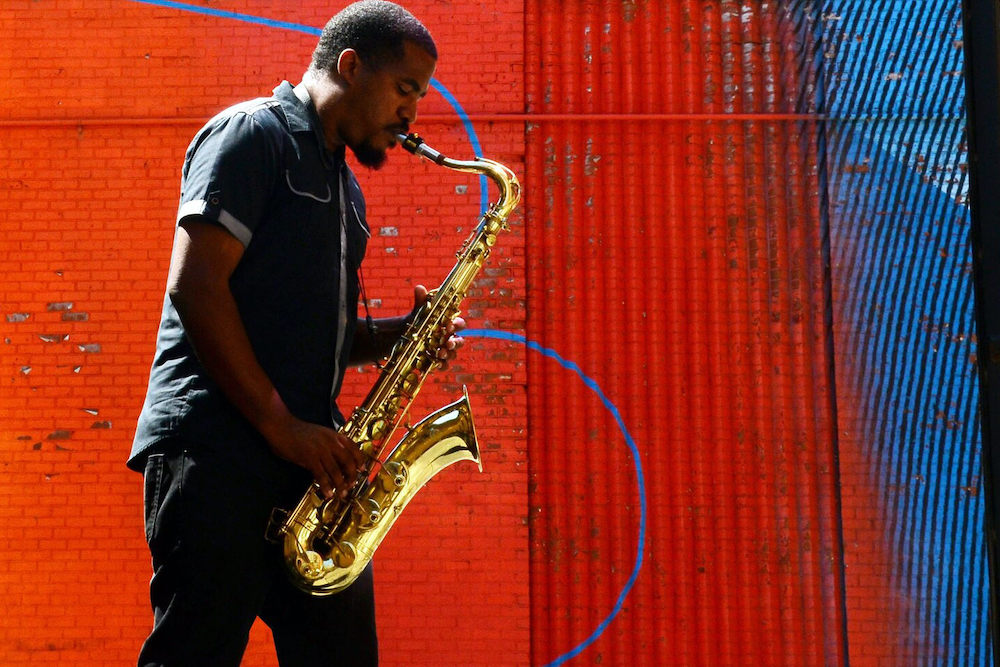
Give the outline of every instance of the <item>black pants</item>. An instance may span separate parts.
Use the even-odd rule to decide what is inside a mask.
[[[266,542],[264,535],[272,507],[292,507],[304,491],[303,487],[279,489],[244,471],[216,453],[199,447],[178,448],[150,456],[145,471],[146,535],[152,557],[153,572],[150,587],[155,626],[140,651],[139,667],[238,667],[242,658],[253,622],[259,616],[271,629],[281,667],[319,666],[370,667],[378,664],[371,565],[349,589],[329,597],[313,597],[294,588],[283,571],[279,546]]]

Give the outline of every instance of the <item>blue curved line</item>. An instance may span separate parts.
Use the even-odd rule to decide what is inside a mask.
[[[639,453],[635,442],[629,432],[616,406],[609,400],[595,381],[583,373],[577,364],[563,358],[554,350],[544,347],[522,335],[504,331],[484,329],[467,329],[462,332],[462,337],[481,337],[516,342],[557,361],[561,366],[576,373],[587,387],[594,391],[615,419],[631,451],[635,465],[640,503],[640,519],[638,549],[633,570],[630,577],[620,593],[612,610],[587,639],[549,663],[544,667],[553,667],[563,664],[580,653],[593,643],[605,630],[614,618],[622,609],[625,599],[635,583],[642,565],[645,539],[647,507],[644,477]]]
[[[317,36],[321,34],[321,29],[300,24],[273,20],[257,16],[221,10],[169,0],[129,0],[134,2],[175,9],[222,18],[230,19],[277,28],[301,32]]]
[[[482,156],[483,152],[476,132],[470,119],[456,98],[436,79],[432,78],[430,84],[437,91],[449,102],[461,120],[466,130],[475,155]],[[480,216],[486,212],[488,204],[488,190],[487,177],[481,173],[479,177],[480,185]]]
[[[323,30],[312,26],[269,19],[252,15],[221,10],[169,0],[128,0],[133,2],[174,9],[216,17],[241,21],[264,26],[300,32],[318,37]],[[483,153],[478,136],[468,115],[458,101],[447,88],[433,77],[429,83],[453,108],[466,130],[475,155],[480,157]],[[481,174],[479,178],[480,190],[480,216],[486,212],[488,205],[488,186],[487,177]]]

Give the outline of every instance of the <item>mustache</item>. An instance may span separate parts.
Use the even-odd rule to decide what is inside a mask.
[[[399,125],[387,126],[387,130],[396,134],[401,134],[405,135],[409,134],[409,124],[401,124]]]

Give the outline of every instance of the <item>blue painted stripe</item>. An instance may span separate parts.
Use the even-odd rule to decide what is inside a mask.
[[[614,418],[632,454],[635,467],[639,495],[640,517],[637,554],[631,575],[621,591],[614,606],[608,615],[584,641],[546,665],[552,667],[563,664],[580,653],[597,640],[621,610],[628,594],[634,585],[642,566],[644,549],[647,515],[647,503],[644,478],[639,451],[617,408],[603,392],[597,382],[583,373],[577,364],[562,357],[553,349],[544,347],[522,335],[504,331],[483,329],[468,329],[462,332],[463,337],[475,337],[490,338],[523,344],[528,348],[556,361],[564,368],[577,374],[584,384],[594,392]]]
[[[301,24],[274,20],[262,17],[217,9],[169,0],[128,0],[134,2],[174,9],[221,18],[236,20],[276,28],[301,32],[317,36],[321,34],[321,29]]]
[[[478,156],[483,156],[483,151],[474,127],[468,115],[455,97],[437,79],[432,79],[430,83],[432,87],[436,90],[449,102],[461,120],[466,130],[475,155]],[[487,177],[481,174],[479,178],[480,182],[480,215],[484,214],[488,206],[488,188]]]
[[[268,27],[294,31],[316,36],[321,35],[322,29],[301,24],[274,20],[252,15],[221,10],[169,0],[128,0],[133,2],[174,9],[220,18],[236,20]],[[436,78],[432,78],[429,85],[443,96],[455,111],[465,128],[475,155],[482,156],[483,152],[477,133],[467,113],[451,92]],[[479,175],[480,195],[480,215],[484,214],[488,206],[488,183],[486,175]]]

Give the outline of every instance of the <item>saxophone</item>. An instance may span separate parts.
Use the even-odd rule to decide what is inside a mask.
[[[479,157],[470,161],[452,160],[426,145],[417,134],[397,135],[401,145],[409,152],[451,169],[487,175],[497,185],[500,193],[457,254],[458,261],[441,285],[431,292],[400,339],[395,344],[373,388],[339,431],[359,445],[369,461],[346,498],[325,499],[314,481],[293,511],[274,509],[267,537],[282,544],[286,572],[297,587],[311,595],[324,596],[341,591],[357,579],[408,502],[434,475],[451,464],[465,460],[473,461],[483,471],[466,387],[460,399],[437,410],[409,429],[394,448],[387,447],[397,427],[403,422],[411,404],[429,374],[441,365],[436,354],[443,341],[445,325],[458,315],[462,299],[489,256],[499,232],[508,229],[507,219],[520,200],[520,185],[512,170],[497,162]]]

